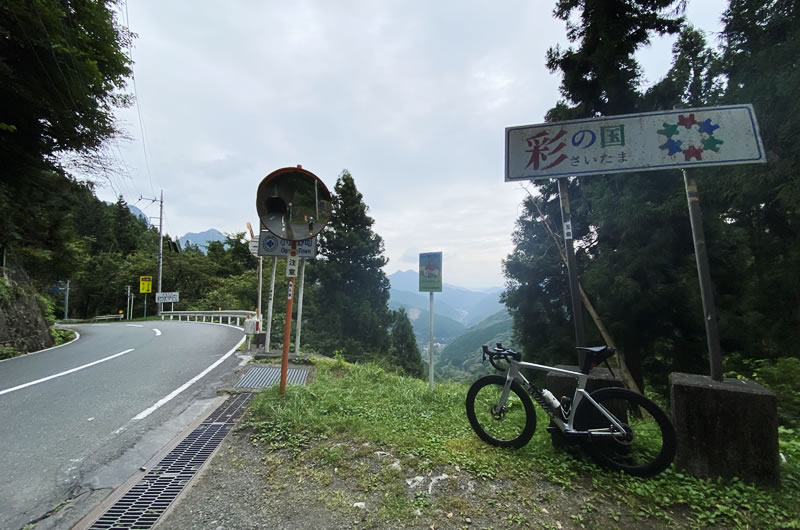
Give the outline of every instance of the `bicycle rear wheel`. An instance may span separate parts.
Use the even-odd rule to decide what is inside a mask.
[[[530,397],[516,381],[512,382],[507,400],[502,407],[497,407],[506,381],[506,376],[488,375],[477,380],[469,389],[466,400],[466,412],[471,426],[478,436],[488,443],[496,446],[518,448],[524,446],[530,439],[534,433],[536,425],[536,414]]]
[[[624,432],[614,427],[591,402],[582,399],[575,413],[574,426],[576,430],[593,432],[594,435],[583,441],[583,449],[599,463],[614,470],[621,470],[633,476],[648,477],[658,474],[669,466],[674,458],[677,444],[675,430],[665,413],[653,402],[640,394],[621,388],[604,388],[589,394],[596,402],[614,415],[624,427]],[[601,435],[613,433],[612,437]]]

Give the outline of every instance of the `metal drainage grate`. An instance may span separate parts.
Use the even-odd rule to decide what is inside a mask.
[[[242,393],[231,397],[203,421],[203,424],[218,423],[220,422],[233,424],[239,419],[246,409],[253,397],[253,393]]]
[[[152,527],[189,482],[222,441],[252,398],[252,394],[240,394],[230,398],[182,441],[103,515],[89,528],[98,530],[147,529]]]
[[[274,367],[253,367],[236,383],[235,387],[254,388],[265,388],[277,384],[280,379],[280,368]],[[287,384],[301,385],[305,384],[308,374],[308,370],[304,369],[288,369],[287,374]]]

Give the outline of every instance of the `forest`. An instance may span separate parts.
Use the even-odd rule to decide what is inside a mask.
[[[570,46],[550,48],[542,59],[561,80],[560,96],[544,119],[554,121],[682,108],[747,103],[755,107],[768,163],[696,169],[727,376],[754,378],[778,392],[783,422],[796,423],[800,409],[800,364],[795,349],[800,337],[800,184],[798,177],[800,107],[795,94],[800,82],[799,8],[793,0],[731,0],[715,43],[684,20],[685,2],[678,0],[557,1],[554,15],[564,22]],[[25,297],[35,299],[48,327],[63,311],[63,295],[48,293],[54,282],[71,280],[70,316],[80,319],[124,310],[127,285],[136,287],[140,275],[155,274],[159,232],[129,213],[124,196],[111,205],[99,201],[93,192],[109,170],[102,146],[119,135],[113,112],[132,103],[127,87],[132,65],[125,51],[135,37],[116,22],[110,2],[69,4],[50,0],[34,4],[13,0],[0,7],[0,160],[0,247],[3,275],[0,285],[0,347],[5,357],[43,347],[38,330],[13,328],[11,314]],[[664,393],[669,372],[708,373],[705,334],[685,189],[679,170],[569,178],[578,275],[582,286],[639,387]],[[414,376],[424,372],[406,313],[389,309],[383,244],[352,174],[343,170],[335,185],[333,219],[320,237],[320,259],[308,264],[303,319],[309,322],[304,347],[330,355],[337,353],[350,361],[378,360]],[[514,316],[516,345],[539,362],[574,363],[575,355],[568,282],[558,237],[561,215],[556,181],[533,181],[512,235],[515,250],[502,262],[507,281],[503,301]],[[177,252],[166,235],[162,290],[182,293],[177,309],[256,308],[256,260],[249,252],[242,232],[202,249],[190,246]],[[671,68],[661,80],[645,88],[635,53],[657,35],[676,35]],[[587,342],[600,345],[604,339],[586,315]],[[277,310],[272,325],[280,329],[284,316]],[[285,293],[285,283],[279,280],[276,297]]]
[[[800,49],[797,2],[785,0],[732,0],[724,14],[719,46],[710,46],[706,37],[677,16],[683,4],[672,0],[650,1],[585,2],[560,0],[554,13],[566,23],[570,47],[548,49],[547,67],[561,76],[561,99],[548,111],[547,122],[671,109],[749,103],[755,108],[768,163],[692,169],[698,184],[726,375],[756,379],[778,393],[782,422],[796,423],[800,412],[796,381],[800,380],[800,361],[795,350],[800,336],[800,182],[798,175],[798,104],[795,94],[800,81],[797,59]],[[670,372],[709,373],[703,313],[684,183],[679,169],[570,178],[569,189],[577,267],[581,284],[640,388],[664,392]],[[528,186],[530,193],[513,235],[515,250],[503,263],[508,285],[503,299],[513,314],[517,336],[526,353],[541,361],[574,362],[574,338],[567,276],[559,248],[561,221],[557,182],[537,181]],[[671,68],[664,78],[643,90],[641,69],[633,54],[656,34],[675,34]],[[586,313],[587,344],[603,344],[603,338]]]

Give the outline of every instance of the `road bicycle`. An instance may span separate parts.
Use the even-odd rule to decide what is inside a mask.
[[[607,359],[615,353],[614,349],[606,346],[577,348],[585,353],[579,372],[521,361],[521,354],[498,343],[492,351],[483,345],[483,361],[487,359],[496,370],[505,371],[506,375],[487,375],[475,381],[468,391],[466,399],[466,412],[471,426],[480,438],[490,444],[501,447],[521,448],[530,440],[536,428],[536,414],[531,397],[541,406],[551,419],[550,431],[561,434],[564,438],[580,442],[585,452],[603,466],[635,476],[646,477],[658,474],[670,465],[676,453],[676,433],[667,415],[651,400],[640,394],[621,387],[602,388],[590,393],[585,390],[591,369],[603,362],[608,366]],[[524,368],[569,375],[578,379],[573,397],[562,396],[559,400],[547,389],[540,390],[519,371]]]

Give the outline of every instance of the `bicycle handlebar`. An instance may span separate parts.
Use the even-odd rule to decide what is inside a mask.
[[[489,351],[487,346],[483,344],[483,352],[482,359],[485,363],[487,356],[490,363],[497,371],[504,371],[508,368],[496,364],[495,359],[502,359],[508,362],[511,358],[515,361],[521,361],[521,353],[515,351],[507,348],[503,348],[501,343],[497,343],[493,351]]]

